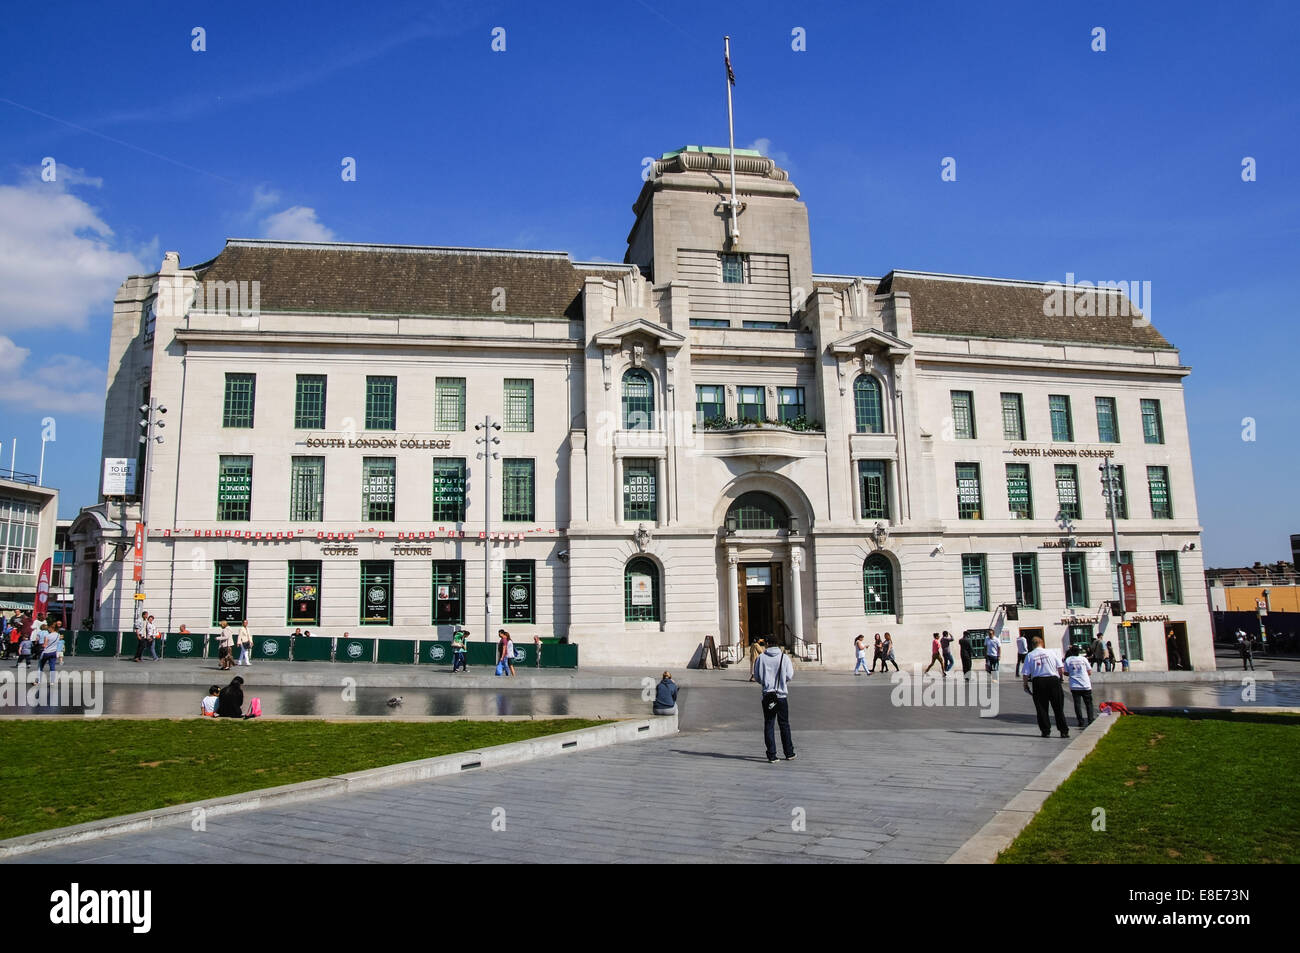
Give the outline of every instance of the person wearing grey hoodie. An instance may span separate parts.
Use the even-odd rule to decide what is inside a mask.
[[[783,750],[786,760],[792,760],[796,757],[790,729],[788,707],[788,687],[794,673],[792,661],[779,646],[771,646],[755,660],[752,672],[754,679],[760,684],[764,719],[764,736],[768,761],[777,762],[774,728],[779,725]]]

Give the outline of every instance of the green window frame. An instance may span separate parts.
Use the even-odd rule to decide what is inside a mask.
[[[255,405],[255,389],[256,375],[249,373],[226,373],[223,406],[223,427],[236,428],[250,428],[254,427]]]
[[[247,610],[246,606],[248,565],[247,561],[215,560],[214,570],[212,624],[216,625],[223,621],[230,623],[240,623],[246,618]]]
[[[723,385],[696,385],[696,421],[698,425],[703,425],[705,421],[720,420],[725,419],[725,391]]]
[[[1037,553],[1015,553],[1012,557],[1013,579],[1017,606],[1032,609],[1041,608],[1041,601],[1038,574]]]
[[[247,522],[251,517],[251,499],[253,483],[253,457],[248,455],[230,456],[219,456],[219,475],[217,520],[225,522]]]
[[[623,463],[623,519],[627,521],[657,521],[657,461],[653,459],[625,459]]]
[[[432,519],[441,522],[464,522],[466,518],[466,460],[462,458],[434,458],[432,470]]]
[[[982,519],[982,488],[980,478],[980,465],[976,463],[957,463],[956,468],[957,509],[958,519]]]
[[[308,375],[300,374],[296,376],[294,422],[294,429],[323,430],[326,425],[326,401],[327,379],[325,375]]]
[[[504,384],[504,430],[511,432],[532,432],[534,428],[534,381],[530,379],[505,379]]]
[[[291,484],[289,520],[296,522],[318,522],[323,520],[323,494],[325,458],[321,456],[306,457],[295,456],[291,458]]]
[[[864,612],[865,616],[896,615],[893,579],[893,568],[888,559],[880,554],[873,554],[865,559],[863,565],[863,592]]]
[[[986,557],[982,554],[966,554],[961,557],[964,611],[979,611],[988,609],[988,591]]]
[[[753,385],[742,385],[737,387],[737,418],[743,422],[761,422],[766,419],[765,398],[765,387]]]
[[[362,519],[367,522],[393,522],[395,518],[396,476],[396,457],[364,457],[362,468]]]
[[[1068,627],[1068,636],[1070,645],[1079,647],[1082,650],[1088,650],[1094,637],[1094,627],[1091,625],[1073,625]],[[1086,651],[1084,657],[1087,658]]]
[[[955,439],[975,439],[977,434],[974,411],[973,391],[950,391],[953,423],[953,431]]]
[[[743,254],[725,253],[721,255],[721,274],[723,283],[732,284],[745,283],[745,263]]]
[[[1171,491],[1169,484],[1168,468],[1164,466],[1148,466],[1148,474],[1149,496],[1151,508],[1152,519],[1173,519]]]
[[[432,564],[432,605],[431,624],[436,625],[463,625],[465,620],[464,560],[435,560]]]
[[[366,560],[361,562],[360,571],[360,601],[361,611],[359,624],[363,626],[379,625],[388,626],[393,625],[393,561]]]
[[[780,502],[770,495],[759,491],[752,491],[740,495],[730,506],[726,515],[727,530],[775,530],[789,527],[789,516]]]
[[[1116,399],[1111,397],[1095,397],[1099,443],[1119,443],[1120,439],[1117,412]]]
[[[1119,650],[1121,659],[1126,655],[1130,661],[1140,661],[1144,660],[1141,630],[1141,625],[1136,622],[1126,626],[1122,625],[1119,628]]]
[[[1049,411],[1051,423],[1052,438],[1053,442],[1072,442],[1074,438],[1070,402],[1070,398],[1065,395],[1049,395]]]
[[[879,381],[872,374],[859,374],[854,383],[855,430],[860,433],[884,433],[882,387]]]
[[[1079,553],[1067,553],[1062,556],[1063,575],[1065,587],[1066,606],[1070,608],[1085,608],[1089,606],[1086,557]]]
[[[502,460],[503,468],[503,492],[502,518],[504,522],[532,522],[535,518],[535,463],[534,459],[514,458],[506,458]]]
[[[504,607],[503,616],[505,623],[533,624],[535,619],[535,566],[533,560],[506,560],[504,564],[502,598]]]
[[[1165,442],[1160,401],[1156,399],[1142,399],[1140,403],[1143,428],[1144,442],[1148,444],[1161,444]]]
[[[788,424],[806,416],[805,391],[803,386],[778,387],[778,418],[781,423]]]
[[[858,478],[860,499],[861,519],[890,519],[887,462],[876,460],[858,460]]]
[[[1157,556],[1157,571],[1161,604],[1182,604],[1181,579],[1177,551],[1158,551]]]
[[[653,380],[648,372],[639,368],[632,368],[625,372],[622,379],[622,396],[623,426],[625,430],[653,430],[655,425]]]
[[[438,377],[435,381],[435,430],[441,432],[464,432],[466,428],[466,379],[462,377],[451,378],[447,377]]]
[[[287,603],[286,625],[319,625],[321,616],[320,609],[321,561],[290,561],[288,566]]]
[[[1056,464],[1055,469],[1055,479],[1057,490],[1059,517],[1066,519],[1081,519],[1082,515],[1079,490],[1077,465],[1067,464]]]
[[[1001,399],[1004,439],[1015,441],[1025,441],[1025,434],[1023,403],[1023,396],[1019,393],[1001,393]]]
[[[1120,520],[1129,518],[1126,493],[1126,486],[1123,466],[1112,464],[1111,468],[1114,472],[1115,511],[1115,519]],[[1105,514],[1107,519],[1111,518],[1111,502],[1110,495],[1105,485],[1105,477],[1103,471],[1103,498],[1105,505]]]
[[[1028,464],[1006,464],[1006,475],[1008,506],[1011,519],[1033,519],[1033,507],[1030,468]]]
[[[366,381],[365,416],[365,430],[396,430],[397,391],[397,378],[393,376],[367,376]]]
[[[625,567],[624,576],[625,622],[661,622],[660,604],[661,600],[661,591],[658,568],[653,561],[645,557],[637,557],[630,560]],[[650,577],[652,598],[650,605],[633,605],[633,575],[644,575]]]

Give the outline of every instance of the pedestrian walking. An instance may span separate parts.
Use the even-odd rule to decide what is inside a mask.
[[[1112,642],[1106,641],[1106,672],[1113,672],[1115,668],[1116,659]]]
[[[1166,637],[1167,647],[1167,654],[1169,665],[1169,670],[1181,670],[1182,666],[1181,655],[1178,646],[1176,637],[1173,630],[1169,630]]]
[[[251,666],[251,662],[249,656],[253,646],[253,638],[249,630],[247,619],[243,619],[238,635],[237,642],[239,649],[239,659],[238,664],[245,666]]]
[[[749,681],[752,682],[756,681],[752,674],[754,666],[759,656],[765,651],[766,647],[765,640],[761,639],[750,643],[748,647],[748,655],[751,674]]]
[[[671,715],[677,713],[676,703],[678,692],[678,688],[669,671],[664,671],[660,681],[657,685],[652,710],[655,715]]]
[[[452,639],[453,665],[453,675],[461,670],[468,671],[466,656],[467,647],[466,643],[469,633],[467,629],[459,628],[453,632]]]
[[[789,721],[788,689],[794,673],[792,662],[779,646],[770,646],[755,662],[752,672],[762,691],[761,701],[764,719],[764,738],[768,762],[776,762],[777,758],[774,729],[779,726],[783,752],[787,761],[796,757]]]
[[[1082,729],[1093,722],[1094,717],[1092,688],[1089,665],[1085,659],[1079,654],[1080,650],[1078,646],[1071,646],[1070,654],[1065,661],[1064,666],[1073,700],[1075,714],[1078,727]],[[1083,711],[1085,705],[1087,714],[1085,722]]]
[[[947,673],[943,657],[941,642],[939,633],[932,633],[931,657],[930,663],[924,671],[924,674],[928,674],[930,670],[936,663],[940,665],[942,675],[946,679]]]
[[[950,670],[954,665],[954,661],[951,650],[951,645],[954,640],[950,633],[945,629],[940,640],[945,673]]]
[[[1099,636],[1096,636],[1091,644],[1090,651],[1090,657],[1093,665],[1099,673],[1103,670],[1105,659],[1105,647]]]
[[[856,661],[853,673],[856,677],[861,670],[866,670],[868,675],[872,673],[867,669],[865,637],[865,634],[859,634],[854,641],[854,645]]]
[[[147,613],[142,612],[140,616],[137,620],[134,628],[137,639],[137,645],[133,661],[138,663],[142,661],[142,655],[146,646],[147,634]]]
[[[504,629],[499,629],[499,645],[498,672],[512,677],[516,674],[513,667],[514,644],[508,632]]]
[[[886,664],[893,664],[895,671],[899,670],[894,653],[893,642],[891,634],[887,632],[884,635],[882,643],[882,672],[887,671]]]
[[[963,678],[968,682],[973,662],[973,649],[969,638],[968,633],[964,632],[958,641],[959,657],[961,662]]]
[[[1043,648],[1041,636],[1033,636],[1033,650],[1026,657],[1021,676],[1026,689],[1033,697],[1039,727],[1042,737],[1050,737],[1049,705],[1054,715],[1060,738],[1068,737],[1069,732],[1064,712],[1064,703],[1061,679],[1064,674],[1064,668],[1053,655]]]
[[[535,634],[533,638],[535,650],[535,668],[540,668],[541,664],[542,648],[542,640],[539,634]]]
[[[232,667],[232,654],[233,638],[228,626],[228,622],[223,620],[219,624],[218,642],[219,656],[219,668],[226,671]]]
[[[1028,651],[1028,644],[1026,639],[1022,634],[1017,636],[1015,643],[1017,652],[1017,659],[1015,675],[1020,676],[1022,667],[1026,659]]]
[[[883,641],[880,633],[876,633],[874,636],[873,655],[871,667],[869,674],[875,672],[877,663],[880,664],[882,673],[885,669],[885,662],[883,650]]]
[[[1238,647],[1243,663],[1243,671],[1248,669],[1254,671],[1255,667],[1253,659],[1253,638],[1242,631],[1238,629]]]
[[[32,654],[37,657],[38,679],[47,666],[52,679],[56,673],[58,657],[58,635],[42,621],[37,621],[32,638],[33,647]]]
[[[146,637],[149,643],[150,657],[150,661],[158,661],[157,643],[159,638],[157,627],[155,621],[155,617],[151,614],[146,614],[145,621],[145,625]]]
[[[986,672],[996,676],[999,667],[1001,650],[999,638],[996,633],[990,630],[986,636],[985,643],[985,660]]]

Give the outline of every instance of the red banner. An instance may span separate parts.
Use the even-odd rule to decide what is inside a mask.
[[[42,617],[47,613],[52,570],[52,556],[42,563],[38,578],[34,608],[34,612],[38,618]]]
[[[1135,576],[1132,564],[1120,563],[1121,580],[1123,589],[1124,612],[1129,613],[1137,611],[1137,598],[1135,582]]]
[[[140,582],[143,577],[144,551],[145,539],[145,529],[143,524],[137,523],[135,530],[134,545],[134,558],[133,581]]]

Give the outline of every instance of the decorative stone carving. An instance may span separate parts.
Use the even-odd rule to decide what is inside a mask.
[[[633,367],[640,368],[644,365],[645,359],[645,348],[643,344],[639,343],[634,343],[631,347],[631,363]]]
[[[634,533],[633,537],[639,551],[643,553],[645,552],[652,539],[652,533],[644,523],[639,523]]]

